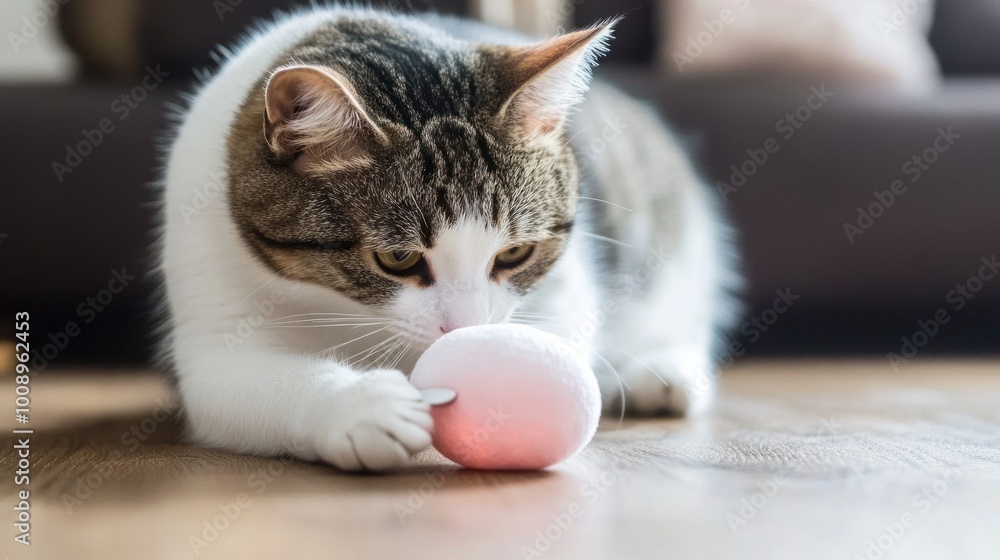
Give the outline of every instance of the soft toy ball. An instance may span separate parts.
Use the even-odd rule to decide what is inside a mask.
[[[448,393],[437,389],[453,389],[458,395],[449,403],[431,407],[434,421],[433,445],[442,455],[468,468],[518,470],[544,468],[568,459],[586,446],[595,433],[601,411],[600,392],[595,376],[586,362],[561,338],[525,325],[503,324],[461,328],[442,336],[420,358],[411,374],[411,382],[426,395]]]

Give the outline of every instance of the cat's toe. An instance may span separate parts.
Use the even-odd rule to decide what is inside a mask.
[[[379,430],[387,437],[398,444],[410,455],[415,454],[431,445],[431,431],[433,424],[429,409],[399,404],[381,415],[376,424]]]
[[[358,462],[363,470],[380,471],[401,467],[406,463],[412,454],[406,447],[387,432],[371,424],[367,424],[356,427],[347,435],[352,443]]]
[[[354,471],[364,470],[380,471],[403,467],[412,455],[430,446],[433,423],[428,405],[422,400],[419,392],[409,384],[400,372],[381,371],[362,381],[351,393],[342,395],[342,402],[336,404],[335,420],[327,428],[324,440],[320,447],[320,455],[326,461],[343,470]]]
[[[611,414],[620,412],[623,404],[626,414],[644,416],[693,416],[703,412],[710,406],[713,396],[713,388],[708,378],[704,360],[681,353],[668,353],[664,352],[633,359],[618,368],[622,386],[608,385],[605,391],[605,410]]]

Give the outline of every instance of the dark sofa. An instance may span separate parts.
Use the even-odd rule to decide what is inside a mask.
[[[573,17],[579,26],[619,13],[628,13],[599,75],[654,103],[688,141],[709,183],[726,193],[724,206],[738,228],[748,286],[745,296],[749,318],[768,308],[780,288],[800,295],[793,308],[748,347],[750,353],[867,353],[882,355],[895,350],[942,307],[951,318],[932,338],[923,352],[994,352],[1000,331],[1000,280],[987,281],[959,311],[949,299],[958,285],[965,285],[1000,248],[1000,54],[995,33],[1000,27],[1000,2],[939,0],[932,42],[946,75],[940,92],[919,96],[862,89],[836,91],[790,138],[775,128],[780,119],[804,105],[814,92],[810,86],[781,86],[747,77],[682,83],[671,81],[652,65],[656,36],[652,4],[636,0],[625,3],[593,0],[579,4]],[[146,359],[152,346],[154,262],[149,256],[154,237],[157,148],[168,122],[166,106],[179,103],[201,69],[212,68],[211,45],[230,42],[245,25],[286,3],[244,0],[220,15],[212,2],[142,2],[126,23],[133,27],[136,53],[127,64],[107,64],[91,54],[77,22],[88,2],[68,3],[61,15],[65,38],[84,58],[84,76],[69,86],[0,86],[0,111],[8,134],[0,174],[2,189],[0,311],[9,318],[14,311],[31,310],[36,341],[52,340],[47,361],[130,361]],[[912,160],[951,129],[951,148],[924,169]],[[124,270],[137,278],[113,294],[108,285]],[[466,13],[464,1],[432,3],[445,12]],[[11,325],[6,322],[0,336],[10,338]],[[746,341],[747,332],[731,334]]]

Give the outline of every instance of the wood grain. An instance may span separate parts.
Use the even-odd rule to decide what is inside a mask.
[[[13,380],[0,380],[0,481],[3,531],[0,558],[242,559],[246,558],[441,559],[875,558],[996,558],[1000,543],[997,527],[1000,493],[1000,362],[956,361],[915,363],[895,373],[883,362],[750,362],[725,373],[716,410],[697,420],[604,420],[596,440],[576,459],[544,472],[501,473],[460,470],[430,450],[401,472],[383,475],[344,475],[322,465],[238,455],[186,445],[166,380],[146,372],[55,371],[38,375],[32,384],[31,547],[13,544],[13,399]]]

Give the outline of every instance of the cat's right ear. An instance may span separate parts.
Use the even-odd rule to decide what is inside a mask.
[[[264,134],[267,144],[280,161],[292,163],[295,168],[304,171],[329,171],[371,163],[369,150],[373,142],[385,143],[385,135],[368,115],[347,78],[331,69],[317,66],[300,65],[280,68],[269,77],[265,90]]]
[[[571,108],[582,100],[591,80],[591,71],[599,56],[605,52],[614,26],[620,20],[616,18],[591,28],[569,33],[537,43],[515,47],[486,47],[485,54],[493,59],[500,69],[500,78],[497,82],[499,97],[504,100],[497,114],[505,122],[528,137],[551,139],[551,133],[561,131]]]

